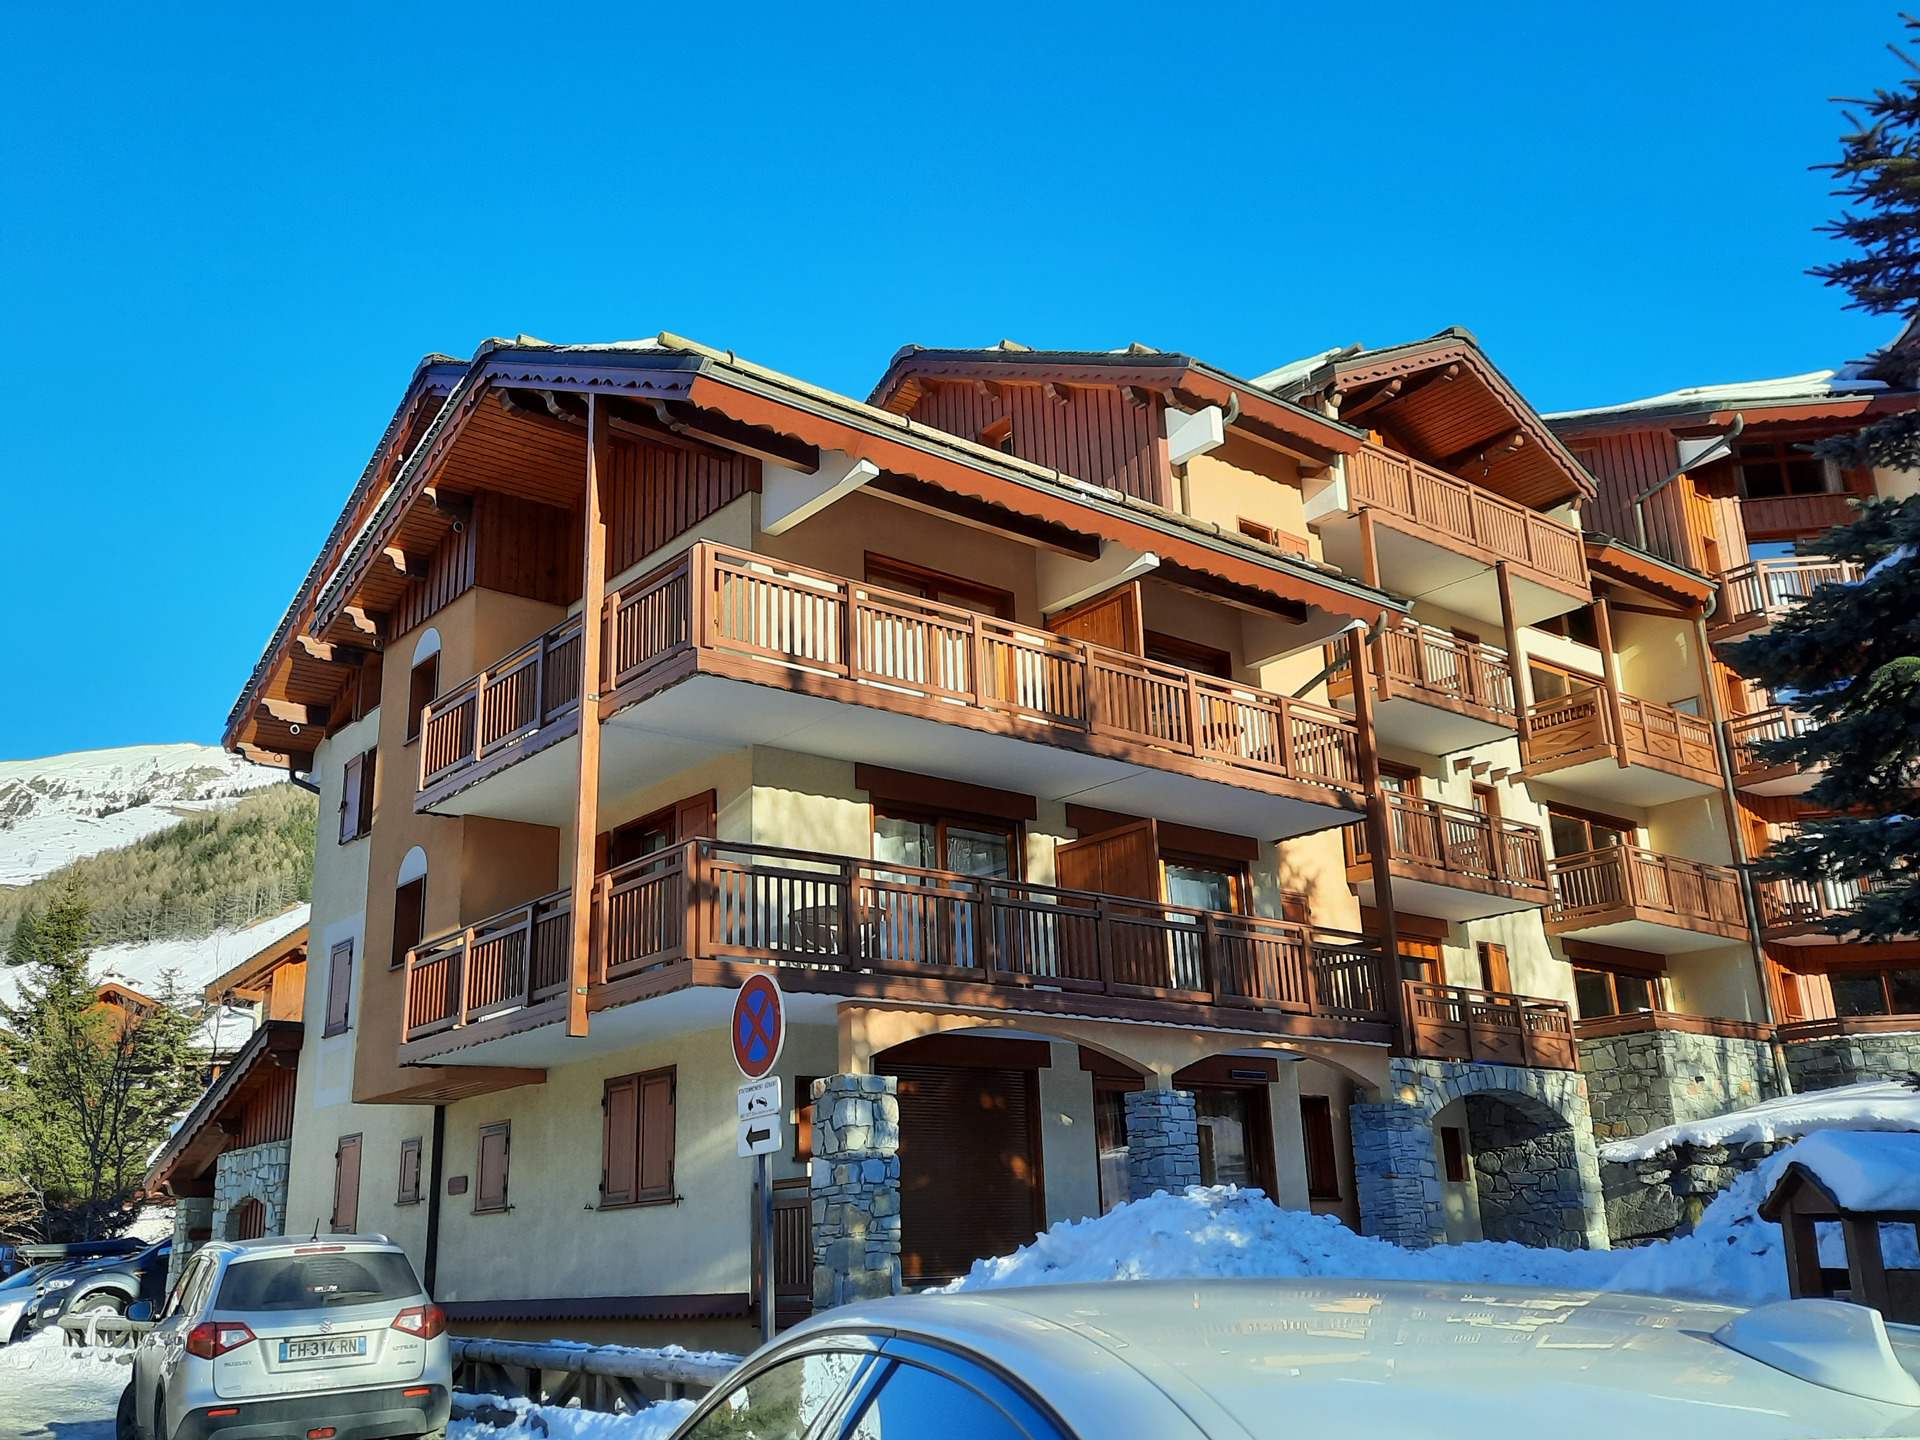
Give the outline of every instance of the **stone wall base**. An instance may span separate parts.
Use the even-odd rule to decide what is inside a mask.
[[[810,1214],[814,1268],[813,1302],[816,1311],[849,1302],[886,1296],[901,1291],[900,1138],[897,1081],[890,1076],[838,1074],[813,1083],[813,1155],[810,1172]]]
[[[1780,1141],[1731,1146],[1679,1146],[1662,1151],[1644,1161],[1602,1162],[1602,1177],[1608,1222],[1614,1245],[1627,1246],[1665,1239],[1690,1231],[1712,1200],[1729,1185],[1791,1142]]]
[[[1124,1095],[1129,1199],[1144,1199],[1162,1190],[1176,1195],[1201,1182],[1196,1101],[1191,1092],[1166,1089],[1142,1089]]]
[[[1683,1123],[1743,1108],[1783,1093],[1770,1045],[1767,1041],[1664,1030],[1651,1030],[1579,1041],[1579,1063],[1587,1083],[1594,1134],[1599,1141],[1635,1137],[1670,1124]]]
[[[1839,1087],[1867,1080],[1900,1078],[1910,1071],[1920,1071],[1920,1031],[1912,1032],[1838,1036],[1829,1039],[1797,1041],[1782,1046],[1795,1093]]]

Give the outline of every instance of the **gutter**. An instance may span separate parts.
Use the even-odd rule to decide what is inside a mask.
[[[1693,468],[1699,466],[1704,458],[1724,446],[1730,451],[1733,443],[1746,427],[1744,415],[1736,414],[1727,432],[1670,473],[1662,480],[1635,495],[1630,502],[1636,528],[1637,548],[1643,551],[1648,549],[1644,510],[1644,503]]]

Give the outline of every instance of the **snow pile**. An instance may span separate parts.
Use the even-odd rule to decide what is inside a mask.
[[[1713,1201],[1692,1234],[1620,1251],[1563,1251],[1484,1241],[1411,1250],[1377,1238],[1357,1235],[1334,1217],[1281,1209],[1256,1190],[1203,1186],[1128,1203],[1097,1219],[1060,1223],[1011,1255],[982,1261],[945,1290],[962,1291],[1043,1284],[1149,1279],[1335,1277],[1463,1284],[1512,1284],[1564,1289],[1635,1292],[1755,1306],[1788,1296],[1779,1226],[1758,1217],[1758,1206],[1796,1150],[1790,1146],[1738,1180]],[[1911,1227],[1882,1232],[1890,1266],[1920,1266]],[[1822,1234],[1822,1251],[1829,1264],[1842,1264],[1839,1236]]]
[[[1849,1210],[1878,1212],[1891,1211],[1920,1212],[1920,1134],[1830,1130],[1807,1137],[1793,1147],[1792,1161],[1810,1173],[1838,1206]]]
[[[123,747],[18,761],[0,761],[0,885],[26,885],[79,858],[122,847],[171,826],[188,813],[226,808],[249,792],[284,781],[284,772],[252,764],[214,746],[181,743]]]
[[[1920,1131],[1920,1091],[1898,1081],[1877,1080],[1769,1100],[1744,1109],[1702,1120],[1662,1127],[1635,1138],[1607,1142],[1599,1147],[1600,1159],[1616,1162],[1641,1162],[1675,1146],[1731,1146],[1791,1139],[1825,1128],[1865,1131]]]
[[[477,1408],[493,1412],[511,1412],[514,1418],[506,1424],[491,1424],[479,1419],[455,1419],[446,1430],[447,1440],[536,1440],[543,1436],[550,1440],[666,1440],[696,1405],[692,1400],[661,1401],[636,1414],[618,1415],[578,1408],[541,1405],[523,1399],[455,1393],[455,1414],[466,1414]]]
[[[129,1375],[130,1353],[63,1346],[61,1331],[47,1330],[0,1349],[0,1435],[51,1434],[66,1440],[113,1440],[113,1417]]]

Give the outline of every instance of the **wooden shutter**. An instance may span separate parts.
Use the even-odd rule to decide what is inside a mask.
[[[402,1204],[418,1203],[420,1196],[422,1142],[419,1137],[405,1139],[401,1142],[397,1196],[397,1203]]]
[[[396,968],[404,964],[408,950],[418,945],[423,936],[425,876],[398,887],[395,893],[392,945],[390,965]]]
[[[716,793],[710,790],[681,800],[674,808],[673,840],[677,843],[697,838],[714,838],[717,821]]]
[[[1504,945],[1490,942],[1480,942],[1478,947],[1483,988],[1500,993],[1511,993],[1512,987],[1507,950]]]
[[[439,657],[438,652],[412,668],[409,679],[408,711],[406,720],[405,739],[410,742],[419,736],[423,709],[437,697]]]
[[[355,756],[347,761],[343,771],[341,795],[339,805],[339,841],[343,843],[356,837],[361,833],[362,779],[366,761],[366,754]]]
[[[374,800],[378,760],[378,748],[370,748],[361,756],[363,763],[360,777],[359,814],[359,834],[370,833],[374,812]]]
[[[334,1233],[351,1233],[357,1228],[357,1212],[361,1165],[361,1135],[341,1137],[336,1150],[336,1173],[331,1228]]]
[[[1055,852],[1056,883],[1061,887],[1154,901],[1161,899],[1157,829],[1155,821],[1143,820],[1058,846]]]
[[[601,1192],[601,1205],[629,1204],[634,1202],[638,1163],[637,1149],[639,1129],[639,1079],[629,1075],[606,1080],[603,1095],[603,1170]]]
[[[639,1107],[638,1170],[636,1199],[671,1199],[673,1191],[676,1111],[676,1088],[674,1071],[668,1070],[639,1077]]]
[[[510,1152],[510,1124],[506,1121],[485,1126],[480,1130],[474,1208],[475,1214],[508,1209],[508,1176]]]
[[[328,991],[324,1031],[326,1035],[338,1034],[349,1028],[349,1023],[352,982],[352,963],[353,943],[350,939],[335,943],[330,953]]]
[[[1300,1101],[1308,1190],[1310,1199],[1340,1199],[1340,1191],[1330,1096],[1302,1095]]]
[[[1144,639],[1138,583],[1134,581],[1071,608],[1049,619],[1046,626],[1055,633],[1136,655],[1144,655]]]

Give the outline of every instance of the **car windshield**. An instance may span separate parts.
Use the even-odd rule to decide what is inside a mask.
[[[48,1265],[35,1265],[21,1271],[0,1282],[0,1290],[30,1287],[52,1272],[55,1267]]]
[[[222,1280],[216,1304],[223,1311],[249,1312],[294,1310],[369,1303],[412,1297],[422,1292],[406,1255],[388,1250],[300,1255],[274,1255],[238,1260],[231,1265]]]

